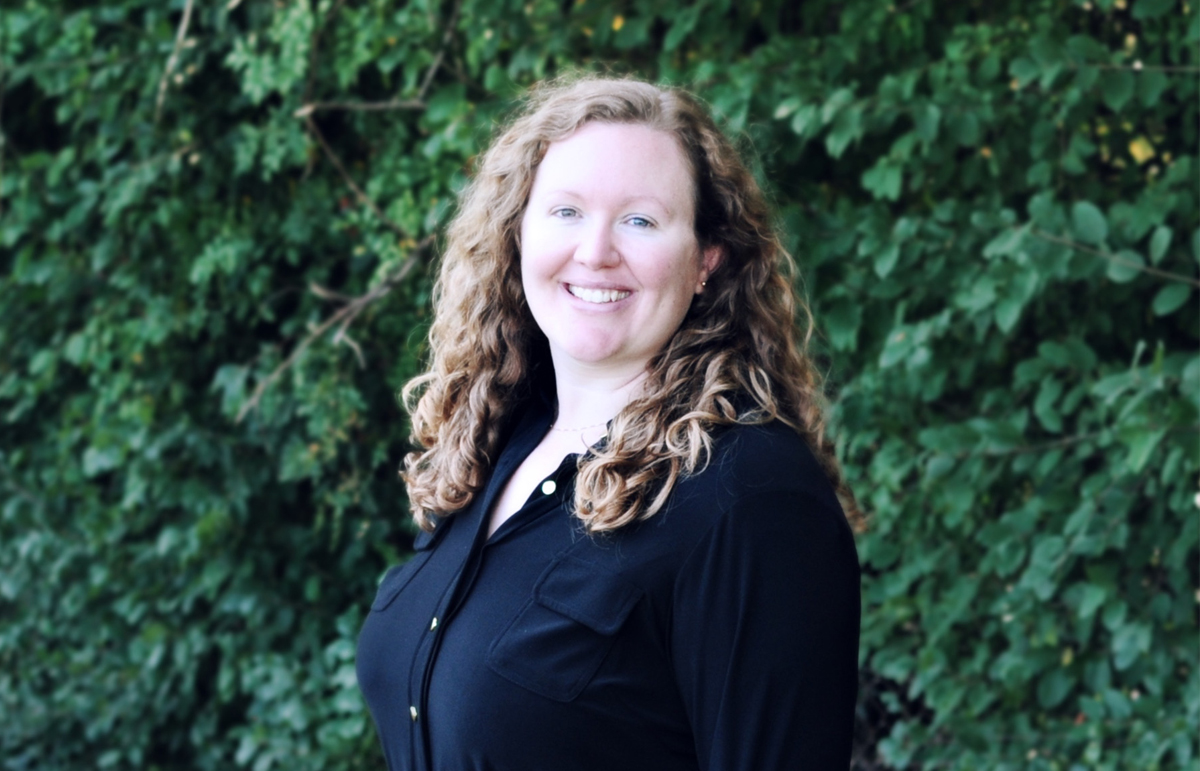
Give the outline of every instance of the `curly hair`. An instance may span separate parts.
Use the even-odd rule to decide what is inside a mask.
[[[415,450],[405,457],[403,475],[415,519],[422,528],[468,504],[485,483],[507,425],[529,394],[530,375],[549,358],[547,345],[525,302],[520,274],[519,231],[534,177],[548,147],[591,121],[643,125],[674,136],[689,163],[695,183],[695,231],[701,249],[718,246],[724,257],[707,280],[708,290],[695,297],[680,328],[650,363],[642,393],[613,419],[606,442],[579,459],[573,511],[590,533],[611,531],[660,511],[680,477],[702,470],[711,458],[714,430],[723,425],[782,421],[804,436],[830,478],[853,525],[862,522],[860,512],[845,482],[826,433],[821,377],[806,352],[812,332],[812,314],[794,289],[795,269],[774,228],[765,197],[735,149],[698,100],[683,91],[634,80],[590,76],[549,82],[533,89],[523,108],[484,154],[452,220],[433,296],[434,318],[429,337],[432,359],[429,371],[407,382],[402,395],[412,417]]]

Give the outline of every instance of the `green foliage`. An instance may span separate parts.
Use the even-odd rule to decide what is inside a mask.
[[[379,749],[354,683],[353,644],[377,576],[412,544],[396,470],[407,433],[395,392],[419,368],[430,290],[429,240],[445,222],[471,162],[524,85],[573,67],[629,72],[694,87],[755,157],[801,266],[830,368],[839,451],[873,526],[859,541],[864,570],[860,768],[1200,769],[1197,604],[1200,360],[1198,355],[1197,10],[1184,0],[737,3],[707,0],[669,7],[646,0],[501,3],[358,0],[196,3],[176,49],[185,3],[123,0],[92,6],[24,1],[0,14],[3,141],[0,174],[0,725],[2,768],[379,768]]]

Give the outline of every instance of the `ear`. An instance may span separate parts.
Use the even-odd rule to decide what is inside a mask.
[[[709,276],[713,274],[720,265],[724,258],[724,248],[718,245],[706,247],[702,253],[701,268],[698,283],[695,290],[696,295],[702,293]]]

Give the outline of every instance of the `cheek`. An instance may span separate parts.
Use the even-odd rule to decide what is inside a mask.
[[[554,268],[555,244],[545,231],[536,227],[523,227],[521,231],[521,237],[519,257],[523,280],[529,280],[538,278]]]
[[[658,288],[663,295],[671,296],[690,297],[694,292],[694,287],[698,280],[699,270],[699,254],[694,251],[677,252],[673,251],[646,265],[644,274],[647,284]]]

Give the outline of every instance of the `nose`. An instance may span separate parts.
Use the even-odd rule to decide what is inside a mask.
[[[580,240],[576,246],[574,259],[581,264],[593,270],[597,270],[613,267],[619,264],[621,258],[610,229],[606,223],[598,223],[581,234]]]

